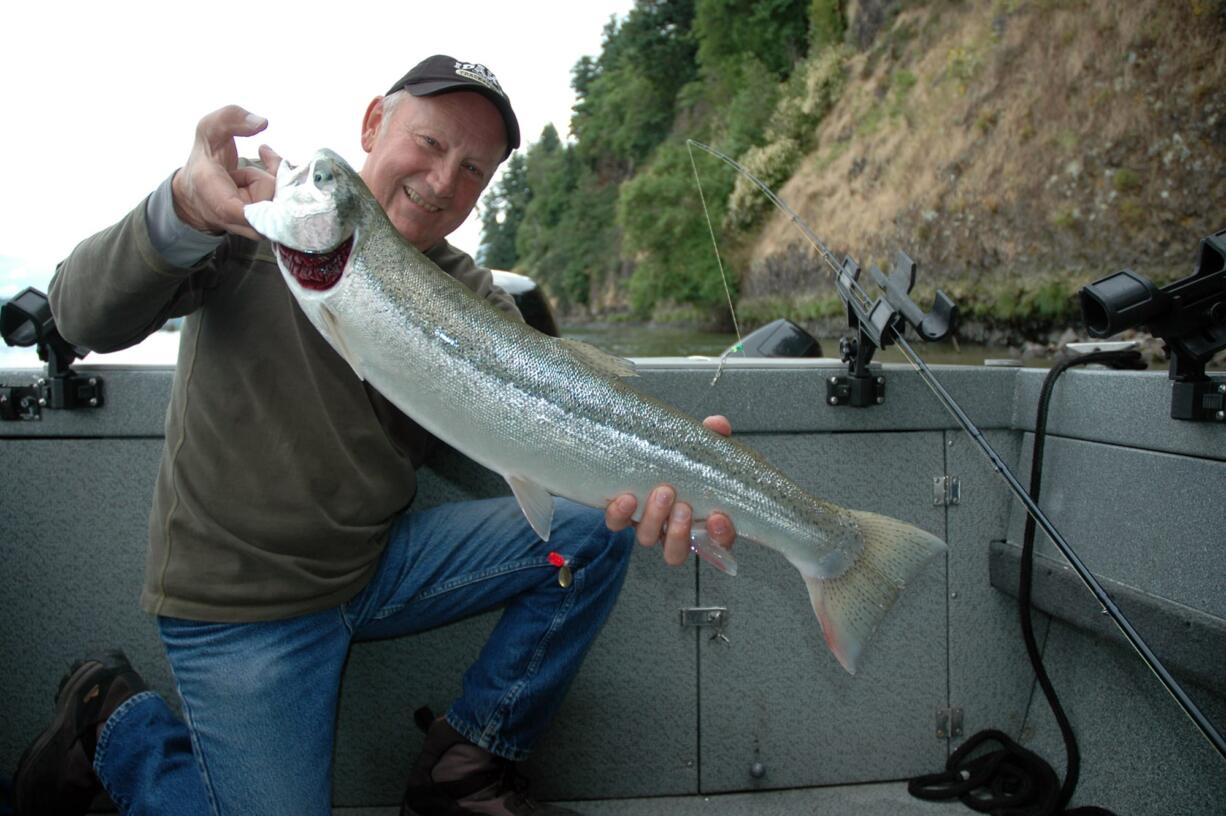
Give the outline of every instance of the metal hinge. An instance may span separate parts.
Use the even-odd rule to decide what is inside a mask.
[[[710,627],[722,628],[726,624],[728,613],[726,607],[692,607],[681,609],[681,626]]]
[[[961,737],[963,733],[963,711],[960,707],[953,706],[949,707],[939,707],[936,712],[936,736],[941,739],[956,738]]]
[[[958,477],[950,476],[933,477],[933,506],[950,506],[959,504],[960,498],[960,481]]]
[[[716,629],[709,640],[717,640],[727,643],[731,642],[723,631],[728,621],[728,610],[724,607],[690,607],[680,609],[680,622],[683,627],[691,626],[696,627],[711,627]]]

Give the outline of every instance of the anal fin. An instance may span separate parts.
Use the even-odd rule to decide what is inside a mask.
[[[704,527],[700,528],[694,527],[691,533],[691,550],[700,558],[706,561],[719,570],[731,576],[736,576],[738,568],[737,563],[730,550],[726,549],[713,541]]]

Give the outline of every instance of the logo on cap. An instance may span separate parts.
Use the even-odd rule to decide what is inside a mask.
[[[481,64],[461,62],[457,61],[455,65],[455,72],[459,76],[478,82],[505,97],[505,93],[501,88],[496,76],[487,68]]]

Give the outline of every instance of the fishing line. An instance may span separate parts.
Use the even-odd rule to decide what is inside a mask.
[[[968,416],[937,379],[928,366],[904,338],[905,324],[901,329],[891,321],[890,327],[900,351],[927,386],[976,444],[993,467],[1023,504],[1027,512],[1056,546],[1140,657],[1199,730],[1222,757],[1226,759],[1226,741],[1177,682],[1032,498]],[[689,144],[704,150],[728,164],[752,182],[782,211],[786,213],[813,245],[837,277],[841,273],[841,267],[834,255],[790,207],[779,198],[768,186],[733,159],[705,144],[689,139]],[[851,291],[866,308],[872,300],[856,280],[848,276]]]
[[[743,351],[743,340],[736,316],[724,266],[722,261],[708,208],[693,153],[693,140],[687,140],[687,149],[693,170],[709,232],[711,237],[725,292],[731,317],[737,337],[737,343],[725,351],[720,355],[716,373],[709,385],[714,386],[722,374],[725,360],[730,353]]]

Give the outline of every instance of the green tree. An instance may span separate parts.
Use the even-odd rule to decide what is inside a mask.
[[[570,124],[574,145],[565,145],[551,127],[526,151],[521,176],[514,175],[486,206],[489,257],[502,257],[512,239],[518,267],[540,280],[565,308],[589,305],[595,287],[632,270],[623,290],[636,311],[645,317],[663,303],[691,304],[718,314],[725,296],[684,138],[699,138],[781,180],[808,148],[812,133],[841,88],[843,60],[835,47],[845,29],[840,0],[638,0],[623,20],[611,19],[605,27],[600,55],[580,58],[571,72],[577,101]],[[756,202],[738,200],[735,217],[728,217],[735,174],[702,154],[698,160],[709,210],[725,255],[756,227]]]
[[[688,303],[704,308],[718,307],[725,296],[709,230],[695,183],[693,167],[686,146],[679,141],[670,141],[659,148],[651,165],[621,187],[617,205],[617,220],[623,231],[623,247],[630,252],[636,266],[629,283],[630,304],[640,316],[648,316],[655,306],[666,303]],[[713,224],[718,231],[732,183],[731,174],[717,170],[703,175],[703,188]],[[735,289],[736,279],[729,279],[729,285]]]
[[[719,118],[720,132],[716,141],[724,152],[736,157],[743,155],[748,149],[762,144],[765,139],[766,128],[774,113],[782,85],[768,68],[754,56],[744,56],[738,68],[739,79],[737,88],[722,110]]]
[[[604,176],[617,181],[631,174],[670,133],[676,112],[677,91],[697,76],[694,60],[695,46],[691,31],[693,0],[639,0],[622,24],[612,21],[605,28],[602,52],[597,60],[582,58],[572,71],[572,85],[578,98],[570,125],[581,157]]]
[[[810,55],[815,54],[822,49],[842,43],[846,29],[846,21],[840,0],[811,0],[809,12],[810,44]]]
[[[548,259],[550,291],[566,310],[575,306],[587,306],[590,302],[593,285],[601,282],[620,267],[619,235],[615,219],[617,186],[601,183],[593,171],[581,168],[579,177],[568,198],[568,204],[554,233],[551,253]]]
[[[519,258],[516,246],[517,235],[533,193],[527,183],[526,162],[522,152],[516,152],[511,156],[498,180],[483,197],[481,214],[482,228],[482,240],[477,254],[478,262],[492,268],[513,269]]]
[[[715,84],[718,92],[725,97],[738,86],[745,57],[754,57],[780,80],[786,79],[793,65],[807,53],[809,34],[809,5],[814,0],[698,0],[695,12],[693,27],[697,40],[697,59],[704,77]]]
[[[555,128],[551,123],[542,132],[541,138],[529,148],[525,161],[525,179],[530,193],[516,237],[516,251],[524,270],[548,285],[556,294],[560,265],[556,257],[559,225],[570,206],[570,196],[575,187],[577,165],[571,149],[561,143]]]

